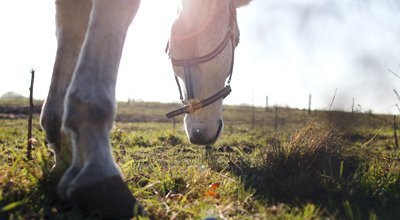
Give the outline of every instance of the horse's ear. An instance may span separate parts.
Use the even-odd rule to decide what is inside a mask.
[[[236,8],[244,6],[250,3],[252,0],[234,0],[234,1]]]

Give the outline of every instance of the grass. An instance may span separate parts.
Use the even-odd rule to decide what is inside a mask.
[[[173,104],[145,103],[120,103],[116,124],[111,135],[114,156],[122,171],[130,189],[153,219],[318,219],[322,218],[339,219],[394,219],[400,217],[400,170],[399,151],[393,147],[391,116],[366,114],[354,114],[339,112],[314,112],[309,116],[306,111],[283,108],[278,109],[278,128],[275,130],[275,111],[256,108],[256,124],[251,125],[251,108],[244,106],[227,106],[224,111],[226,125],[223,135],[212,148],[190,145],[182,129],[181,119],[177,120],[175,127],[163,118],[163,113],[174,108]],[[33,160],[25,161],[26,131],[26,119],[0,119],[0,219],[54,219],[90,218],[69,204],[60,203],[49,190],[47,179],[53,161],[51,152],[44,145],[44,134],[41,130],[36,116],[34,122],[34,136],[37,141],[33,151]]]

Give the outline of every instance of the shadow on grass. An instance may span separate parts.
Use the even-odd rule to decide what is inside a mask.
[[[0,219],[59,219],[65,217],[71,218],[75,217],[79,219],[83,217],[79,211],[72,206],[69,202],[63,201],[56,195],[54,188],[55,188],[53,183],[49,183],[46,179],[41,179],[33,188],[24,190],[16,190],[11,187],[2,190],[5,195],[0,203],[1,210],[0,213]]]
[[[392,219],[400,215],[400,166],[398,157],[384,158],[370,152],[364,148],[347,146],[341,139],[335,130],[313,123],[309,123],[292,136],[291,140],[283,144],[278,140],[270,140],[266,142],[267,147],[261,148],[259,152],[254,152],[255,157],[239,156],[229,161],[229,168],[235,175],[239,176],[246,188],[254,190],[256,196],[272,204],[285,203],[297,206],[303,206],[310,202],[314,203],[324,209],[327,215],[351,219],[364,219],[378,217],[384,219]]]
[[[51,152],[43,144],[39,144],[34,148],[33,155],[34,160],[26,160],[25,155],[20,152],[12,151],[7,155],[9,159],[8,166],[4,165],[0,178],[1,183],[0,194],[0,220],[7,219],[58,219],[66,217],[73,217],[80,216],[78,212],[70,203],[60,200],[56,193],[56,182],[50,180],[50,170],[53,164]]]

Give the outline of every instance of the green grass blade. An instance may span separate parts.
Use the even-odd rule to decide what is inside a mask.
[[[19,201],[11,203],[7,205],[2,208],[1,208],[0,212],[7,212],[17,208],[20,206],[21,206],[27,203],[27,201],[23,200],[21,201]]]

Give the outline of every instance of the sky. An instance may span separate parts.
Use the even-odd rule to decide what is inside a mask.
[[[380,113],[400,113],[395,105],[400,103],[392,89],[400,90],[400,79],[393,75],[390,71],[400,74],[400,1],[396,0],[253,0],[248,6],[238,9],[238,21],[241,32],[241,41],[235,52],[235,66],[231,85],[234,92],[224,100],[224,104],[265,106],[268,95],[269,106],[276,105],[298,108],[307,108],[309,95],[312,94],[312,109],[328,110],[336,90],[332,109],[350,111],[354,97],[356,110]],[[55,7],[53,1],[12,0],[0,3],[0,79],[0,95],[12,91],[29,96],[30,69],[36,69],[34,93],[35,98],[43,99],[47,96],[56,49],[55,26]],[[120,66],[116,94],[118,100],[123,101],[130,99],[144,101],[179,102],[179,95],[168,56],[164,52],[170,29],[177,12],[177,0],[143,0],[138,13],[128,32]]]

